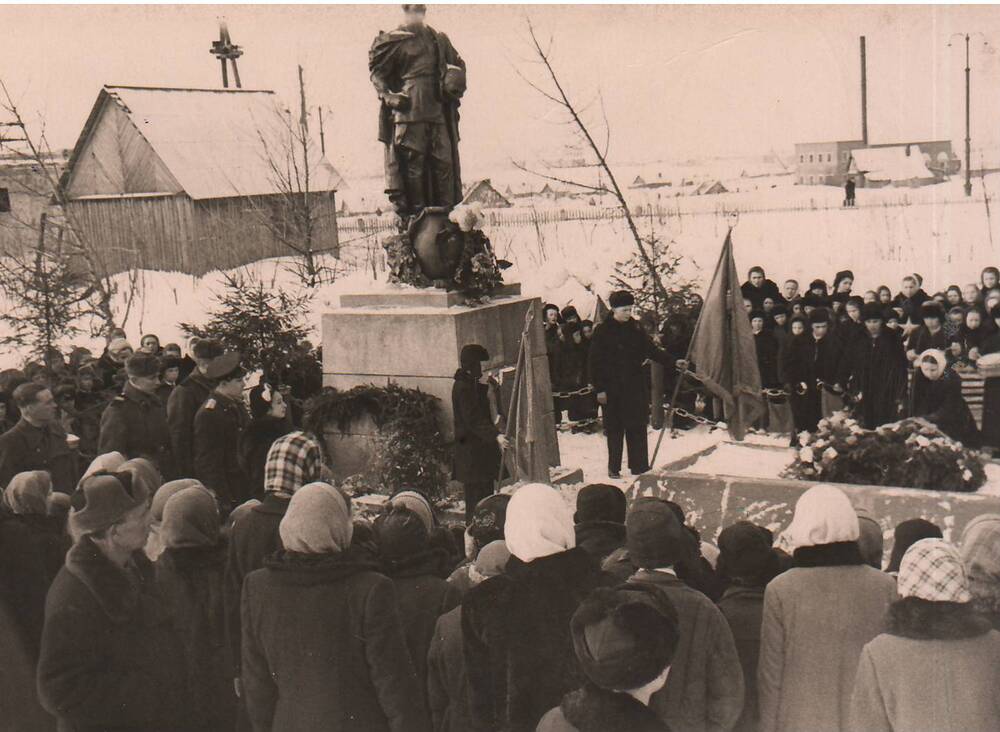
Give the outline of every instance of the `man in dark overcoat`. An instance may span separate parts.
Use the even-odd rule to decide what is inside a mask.
[[[453,470],[453,478],[463,484],[466,508],[466,522],[470,522],[474,506],[482,499],[492,494],[499,475],[501,459],[501,447],[507,448],[507,439],[499,430],[493,418],[489,403],[488,388],[482,370],[482,363],[490,358],[485,348],[478,344],[466,344],[460,352],[460,367],[455,374],[452,394],[455,440]]]
[[[650,415],[649,392],[645,384],[644,363],[654,360],[672,368],[672,363],[668,354],[655,346],[638,321],[631,316],[635,300],[631,293],[624,291],[613,292],[609,299],[612,315],[596,327],[591,344],[589,359],[590,381],[603,408],[604,427],[608,445],[608,470],[610,478],[620,478],[623,448],[627,443],[629,470],[634,476],[649,471],[647,429]]]
[[[196,365],[193,372],[171,392],[167,404],[167,416],[174,459],[178,475],[185,477],[194,476],[194,458],[193,435],[194,418],[198,410],[209,396],[214,386],[214,382],[206,376],[206,370],[213,360],[223,354],[222,346],[217,340],[203,339],[195,343],[192,351]]]
[[[16,474],[41,469],[51,474],[53,490],[68,494],[72,493],[80,476],[77,456],[67,443],[67,436],[57,417],[58,408],[50,389],[30,381],[17,387],[13,393],[13,399],[21,414],[20,421],[0,437],[0,488],[5,488]]]
[[[862,315],[867,335],[866,339],[854,343],[848,362],[846,385],[857,401],[856,416],[866,429],[873,429],[896,420],[901,416],[900,408],[905,402],[907,390],[907,362],[902,343],[896,336],[884,329],[885,314],[882,306],[876,303],[870,303],[863,306]]]
[[[829,333],[830,317],[827,308],[816,308],[809,313],[811,331],[794,337],[783,355],[782,372],[787,382],[797,432],[814,432],[823,414],[821,381],[831,389],[836,385],[836,343]]]
[[[196,414],[194,421],[194,476],[217,494],[224,508],[229,509],[250,498],[250,482],[239,463],[238,445],[242,434],[249,422],[249,416],[243,402],[242,393],[246,372],[241,366],[239,352],[229,352],[211,362],[205,375],[217,385]]]

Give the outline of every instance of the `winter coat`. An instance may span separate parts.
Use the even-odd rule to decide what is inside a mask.
[[[611,521],[590,521],[581,523],[575,524],[576,546],[584,550],[600,564],[617,549],[624,547],[626,535],[625,525]]]
[[[742,297],[751,301],[755,310],[762,310],[764,299],[771,297],[775,303],[780,302],[781,295],[778,287],[776,283],[769,279],[765,279],[760,287],[756,287],[748,280],[741,285],[741,291]]]
[[[453,465],[453,478],[463,483],[491,483],[497,480],[500,467],[500,450],[497,440],[498,431],[492,420],[488,396],[488,387],[467,371],[460,369],[455,373],[452,394],[455,439]]]
[[[951,362],[950,349],[949,350],[950,339],[943,327],[936,333],[932,334],[926,325],[921,325],[911,334],[907,344],[907,350],[914,350],[918,356],[928,349],[938,349],[944,351],[949,357],[949,363]]]
[[[923,303],[930,299],[926,292],[922,289],[918,289],[912,296],[908,298],[901,292],[897,294],[890,304],[891,308],[903,310],[903,315],[900,322],[903,323],[907,322],[919,325],[922,324],[923,320],[921,311]]]
[[[935,424],[943,433],[967,447],[975,449],[982,443],[979,431],[968,405],[963,396],[961,379],[958,374],[949,368],[940,378],[931,381],[920,375],[914,386],[913,409],[913,416],[923,418]]]
[[[897,627],[869,642],[863,649],[857,671],[851,705],[851,729],[868,732],[991,732],[1000,728],[1000,635],[982,619],[968,613],[956,612],[954,606],[940,609],[937,603],[924,603],[936,617],[932,620],[923,612],[910,627]],[[907,598],[896,605],[909,602],[916,598]]]
[[[241,626],[240,599],[245,577],[251,572],[262,567],[266,558],[281,548],[279,525],[287,510],[290,499],[268,492],[259,505],[254,507],[234,525],[229,539],[224,579],[224,602],[226,617],[225,629],[228,640],[230,663],[234,671],[234,675],[238,677],[241,658],[240,646],[242,635]]]
[[[429,728],[424,698],[405,644],[391,581],[376,572],[373,565],[354,561],[347,555],[298,555],[282,553],[268,560],[264,568],[248,574],[242,598],[243,634],[243,682],[249,716],[255,730],[272,732],[423,732]]]
[[[22,632],[22,626],[15,617],[11,603],[4,593],[0,592],[0,667],[3,691],[0,695],[0,732],[55,732],[57,726],[56,719],[43,709],[38,699],[36,680],[37,650],[31,650],[27,639]]]
[[[427,690],[428,654],[439,617],[461,604],[461,596],[455,588],[435,574],[441,565],[442,550],[432,550],[410,558],[404,564],[383,567],[383,573],[392,579],[400,619],[405,640],[421,690]]]
[[[74,492],[81,473],[76,454],[67,446],[65,430],[56,422],[40,427],[35,427],[22,418],[15,426],[0,436],[0,487],[5,488],[14,476],[21,472],[44,470],[50,472],[53,490],[68,494]]]
[[[238,443],[237,454],[240,468],[247,479],[247,486],[250,498],[262,499],[264,495],[264,470],[268,451],[275,440],[291,432],[294,428],[288,418],[279,419],[269,416],[252,420],[242,432]]]
[[[605,393],[608,401],[603,410],[605,429],[618,430],[643,428],[648,422],[650,412],[649,395],[649,383],[643,365],[646,360],[657,360],[669,368],[674,368],[667,353],[654,345],[637,320],[630,320],[623,323],[609,317],[595,328],[591,344],[589,365],[590,382],[598,394]]]
[[[808,548],[812,566],[798,566],[783,573],[769,583],[765,592],[757,682],[760,714],[760,732],[847,732],[851,692],[862,648],[884,630],[886,612],[896,596],[895,583],[891,577],[863,563],[855,543],[853,552],[847,552],[840,543]],[[795,553],[796,564],[802,564],[803,549]]]
[[[467,732],[474,728],[470,714],[468,698],[468,683],[462,641],[462,607],[458,606],[442,615],[437,621],[427,658],[427,689],[429,710],[435,732]]]
[[[984,446],[1000,448],[1000,376],[985,379],[983,403],[982,428],[982,442]],[[1000,333],[995,333],[984,338],[980,348],[981,355],[985,355],[1000,352]]]
[[[899,408],[905,402],[907,391],[907,362],[902,345],[895,335],[883,331],[876,338],[868,336],[854,343],[847,358],[845,386],[852,393],[861,397],[856,410],[865,429],[875,429],[880,426],[897,420],[900,415]]]
[[[107,730],[143,732],[189,730],[186,681],[181,647],[155,588],[151,567],[140,551],[134,555],[130,568],[115,565],[85,536],[72,547],[48,594],[38,673],[38,688],[43,707],[59,718],[60,730],[103,732]]]
[[[102,353],[97,362],[96,366],[102,385],[104,389],[113,389],[115,385],[115,379],[118,372],[125,368],[124,362],[117,362],[112,359],[106,348]]]
[[[688,732],[724,732],[732,728],[743,708],[744,696],[742,671],[731,631],[722,613],[704,594],[689,587],[671,573],[640,569],[628,583],[654,587],[670,601],[676,610],[679,622],[679,641],[664,688],[652,696],[649,707],[673,729]]]
[[[242,431],[249,422],[249,416],[243,403],[213,392],[197,411],[193,422],[194,440],[194,476],[218,495],[223,503],[235,506],[251,497],[247,477],[239,465],[237,449]]]
[[[751,587],[734,585],[728,588],[718,602],[718,606],[729,625],[743,674],[744,684],[744,701],[743,710],[733,732],[755,732],[759,720],[757,686],[756,680],[759,656],[764,596],[764,586]]]
[[[153,462],[167,480],[178,477],[175,471],[165,406],[155,394],[145,393],[129,383],[123,388],[123,393],[112,400],[102,415],[98,451],[98,455],[118,451],[128,459],[146,458]]]
[[[463,644],[469,682],[470,706],[475,729],[498,730],[505,732],[532,732],[543,715],[560,701],[565,694],[581,685],[583,677],[576,658],[570,631],[570,619],[581,601],[596,587],[610,583],[585,551],[577,548],[524,563],[512,557],[504,574],[488,579],[474,588],[465,596],[462,606]]]
[[[175,468],[178,475],[189,477],[194,476],[194,421],[197,411],[209,396],[214,388],[214,382],[196,370],[173,390],[167,402],[167,417]]]
[[[156,584],[181,645],[192,696],[185,700],[202,730],[231,730],[235,721],[236,699],[234,692],[232,672],[226,660],[226,641],[224,628],[223,579],[225,561],[225,547],[167,548],[155,563]]]
[[[37,657],[42,634],[46,596],[51,585],[62,566],[69,545],[60,520],[41,515],[16,515],[0,508],[0,594],[8,603],[14,619],[18,623],[27,648],[33,657]]]
[[[560,705],[549,711],[542,719],[537,728],[537,732],[670,732],[670,728],[649,708],[627,694],[604,690],[588,683],[583,688],[564,697]]]
[[[778,364],[779,348],[778,341],[771,331],[765,330],[754,335],[756,355],[762,386],[766,388],[775,388],[779,387],[778,372]]]
[[[589,350],[586,344],[574,342],[571,335],[569,340],[559,344],[559,356],[558,360],[559,372],[553,376],[553,386],[560,391],[572,391],[580,389],[588,383],[588,374],[587,361]]]

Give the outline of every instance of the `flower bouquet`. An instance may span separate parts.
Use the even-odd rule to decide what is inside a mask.
[[[977,490],[986,480],[984,465],[980,454],[947,437],[934,425],[922,419],[914,418],[881,426],[875,430],[865,430],[844,410],[820,421],[816,433],[800,433],[799,446],[794,462],[782,473],[782,477],[803,480],[969,492]]]

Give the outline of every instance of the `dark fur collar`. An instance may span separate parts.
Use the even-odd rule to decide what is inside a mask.
[[[168,561],[179,570],[192,570],[204,567],[217,567],[224,566],[226,561],[226,545],[221,542],[213,546],[198,547],[166,548],[158,561]]]
[[[864,564],[857,542],[837,542],[807,547],[801,547],[795,550],[793,557],[794,567],[816,567],[855,566]]]
[[[512,556],[507,565],[505,574],[514,579],[545,576],[553,573],[562,576],[580,576],[592,573],[597,570],[596,561],[581,548],[576,547],[569,550],[537,559],[526,563]]]
[[[895,602],[890,606],[887,632],[895,636],[919,640],[956,640],[981,636],[990,631],[992,627],[990,620],[978,612],[971,603],[935,602],[915,597],[906,597]]]
[[[371,571],[379,572],[379,566],[375,563],[362,560],[352,553],[320,554],[305,554],[280,550],[264,560],[264,566],[273,572],[273,577],[280,583],[294,585],[321,585],[333,583],[362,572]]]
[[[72,546],[67,554],[65,565],[67,571],[82,583],[91,593],[98,604],[112,622],[120,624],[128,621],[135,611],[139,601],[142,572],[148,569],[148,560],[139,552],[133,559],[136,565],[134,569],[128,569],[116,566],[105,556],[89,538],[85,536]]]
[[[580,732],[669,732],[668,726],[658,718],[654,712],[637,700],[626,694],[610,691],[589,684],[580,689],[565,696],[560,706],[565,719]]]
[[[383,573],[390,577],[402,579],[402,578],[423,576],[425,575],[438,576],[442,573],[442,569],[448,564],[449,559],[446,551],[440,548],[433,548],[399,560],[386,560],[382,561]]]

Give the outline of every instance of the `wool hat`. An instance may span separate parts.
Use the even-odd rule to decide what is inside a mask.
[[[2,494],[3,504],[15,515],[46,515],[48,508],[48,499],[52,491],[51,475],[47,471],[37,470],[18,473],[11,480]]]
[[[822,279],[814,279],[809,286],[809,290],[818,289],[822,289],[823,293],[827,292],[827,286],[826,282]]]
[[[135,491],[131,474],[119,473],[98,473],[83,479],[71,498],[71,508],[68,519],[68,527],[72,536],[77,537],[102,531],[121,521],[129,512],[146,504],[146,498]]]
[[[502,574],[511,556],[510,552],[505,542],[500,539],[489,543],[480,550],[473,564],[475,571],[484,578],[488,578]]]
[[[216,340],[207,338],[205,339],[200,339],[192,346],[192,353],[195,358],[200,359],[208,360],[217,358],[224,354],[224,349],[221,343]]]
[[[784,533],[786,542],[792,550],[800,548],[843,542],[857,542],[860,532],[857,514],[845,493],[840,489],[831,485],[816,485],[801,495],[796,504],[792,521]]]
[[[560,494],[550,486],[539,483],[533,483],[522,486],[514,493],[507,507],[504,528],[505,541],[512,554],[525,563],[574,548],[576,544],[574,526],[570,510]]]
[[[658,498],[644,497],[634,501],[625,521],[626,531],[626,545],[631,561],[638,567],[649,569],[669,567],[683,560],[694,558],[697,548],[696,541],[690,532],[684,527],[675,510],[667,501]]]
[[[831,303],[830,298],[824,295],[816,295],[809,291],[801,300],[803,308],[809,307],[814,308],[829,308]]]
[[[877,320],[885,322],[886,316],[884,309],[879,303],[865,303],[861,309],[861,317],[862,321]]]
[[[433,507],[427,497],[418,491],[410,489],[406,489],[398,492],[391,497],[389,503],[392,508],[399,506],[407,508],[418,516],[429,533],[438,523]]]
[[[903,521],[895,527],[893,546],[886,571],[891,573],[899,571],[903,555],[917,541],[928,538],[942,538],[942,530],[935,524],[922,518],[915,518]]]
[[[677,612],[667,598],[643,590],[599,588],[591,593],[574,612],[570,625],[575,653],[582,669],[590,681],[601,688],[613,691],[626,691],[642,687],[658,677],[671,662],[677,647],[680,633]]]
[[[957,548],[943,539],[927,538],[916,542],[907,550],[902,559],[898,577],[897,590],[900,597],[916,597],[927,601],[965,603],[972,599],[964,564]]]
[[[504,530],[507,508],[512,496],[505,494],[494,494],[481,499],[474,508],[467,531],[479,546],[483,546],[494,541],[504,539]]]
[[[566,321],[573,317],[579,320],[579,314],[575,306],[571,305],[568,305],[560,311],[560,315],[563,321]]]
[[[631,292],[620,290],[612,293],[609,297],[608,303],[610,308],[613,309],[620,307],[631,306],[635,306],[635,300],[634,296]]]
[[[248,513],[257,506],[261,505],[261,501],[255,498],[248,500],[232,509],[226,518],[226,529],[230,530]]]
[[[624,524],[627,510],[627,502],[624,492],[619,488],[613,485],[597,483],[584,486],[577,494],[574,522],[578,524],[595,521],[600,521]]]
[[[332,485],[322,482],[312,482],[299,488],[291,498],[285,514],[279,525],[279,533],[282,545],[286,551],[304,554],[323,554],[344,552],[350,547],[353,531],[352,512],[350,498]]]
[[[731,579],[738,578],[752,580],[763,580],[767,574],[773,571],[776,560],[776,556],[772,550],[772,537],[766,530],[748,521],[739,521],[723,529],[718,536],[719,555],[717,565],[717,570],[721,576]]]
[[[829,324],[830,320],[830,316],[829,312],[826,308],[818,307],[809,313],[808,317],[810,324]]]
[[[464,345],[460,352],[459,360],[461,368],[471,372],[481,372],[481,363],[489,360],[490,356],[486,348],[479,344],[474,343]]]
[[[173,496],[187,489],[199,489],[207,495],[211,495],[207,488],[199,481],[195,479],[187,478],[167,482],[160,486],[153,495],[150,511],[150,518],[153,523],[158,523],[163,521],[166,504]]]
[[[209,365],[205,368],[205,376],[209,379],[217,381],[228,381],[245,376],[247,372],[241,365],[241,356],[239,352],[235,351],[228,351],[213,359]]]
[[[767,316],[764,311],[754,309],[749,314],[749,320],[752,321],[755,319],[767,320]]]
[[[187,487],[173,494],[167,501],[162,513],[162,522],[159,532],[163,546],[168,549],[181,548],[210,547],[218,545],[220,538],[220,518],[217,504],[213,496],[202,487]]]
[[[861,297],[856,295],[852,295],[847,298],[846,303],[849,306],[855,307],[861,310],[865,304],[864,299]]]
[[[125,366],[127,375],[131,378],[142,378],[157,377],[159,373],[159,359],[155,356],[141,351],[135,353],[127,359]]]
[[[172,368],[180,368],[182,364],[182,359],[175,356],[159,356],[159,362],[158,375],[162,378],[166,371]]]
[[[921,318],[937,318],[944,321],[945,315],[944,309],[939,302],[932,300],[927,300],[921,306]]]
[[[772,317],[776,317],[780,315],[788,315],[789,309],[787,305],[781,303],[777,303],[774,307],[771,312]]]
[[[378,516],[373,526],[381,558],[389,562],[396,562],[409,558],[426,551],[430,544],[429,530],[421,517],[405,505],[398,504],[393,506],[389,512]]]

